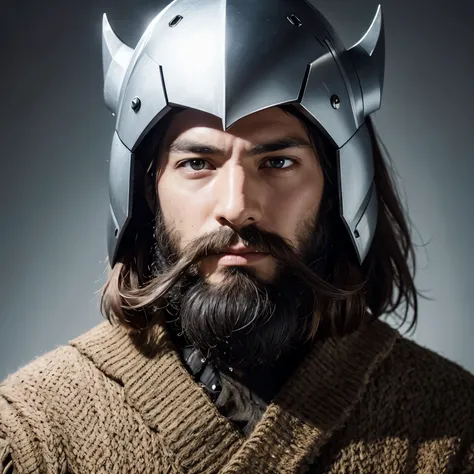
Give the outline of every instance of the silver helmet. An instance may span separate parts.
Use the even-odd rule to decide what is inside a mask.
[[[372,241],[377,221],[377,195],[373,180],[374,175],[372,146],[365,118],[380,107],[384,75],[385,54],[383,21],[380,4],[368,30],[354,46],[346,50],[328,21],[310,4],[303,0],[174,0],[153,19],[135,49],[128,47],[113,32],[105,14],[103,18],[103,42],[104,98],[116,121],[111,151],[109,184],[110,206],[107,234],[109,262],[113,266],[121,254],[125,236],[134,227],[133,203],[136,193],[134,185],[139,180],[135,157],[136,149],[148,132],[174,108],[192,108],[218,116],[225,131],[241,118],[266,108],[286,104],[294,106],[330,140],[337,152],[340,215],[348,231],[360,263],[364,260]]]

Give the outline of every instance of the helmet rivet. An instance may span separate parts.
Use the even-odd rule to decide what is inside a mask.
[[[336,95],[332,95],[330,101],[331,99],[331,104],[334,109],[339,109],[340,105],[340,100],[338,96]]]
[[[140,97],[136,97],[132,100],[131,107],[133,111],[138,112],[141,106],[141,100],[138,98]]]
[[[302,26],[302,22],[301,21],[295,14],[290,14],[292,15],[287,16],[287,18],[292,25],[297,27],[301,27]]]
[[[174,27],[184,18],[180,15],[176,15],[169,23],[169,27]]]

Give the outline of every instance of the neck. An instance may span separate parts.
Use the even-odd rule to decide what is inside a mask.
[[[198,382],[204,385],[212,395],[216,390],[213,385],[222,385],[221,378],[235,381],[239,385],[251,391],[268,404],[278,392],[308,351],[311,343],[302,343],[295,347],[289,348],[275,363],[243,368],[234,367],[230,364],[222,364],[216,365],[209,361],[196,349],[189,345],[178,329],[168,326],[169,334],[181,356],[183,363]],[[209,376],[212,370],[215,376]],[[217,379],[220,383],[216,384]]]
[[[246,437],[250,435],[270,403],[276,396],[309,350],[310,344],[303,344],[288,351],[278,359],[275,363],[248,368],[236,368],[225,365],[214,366],[211,362],[207,361],[198,350],[186,343],[183,336],[179,332],[168,327],[169,333],[181,357],[181,361],[199,385],[203,386],[216,407],[227,419],[235,424]]]

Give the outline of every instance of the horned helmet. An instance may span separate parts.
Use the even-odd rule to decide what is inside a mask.
[[[109,184],[110,205],[107,232],[109,262],[112,267],[120,256],[129,234],[139,225],[134,210],[143,172],[136,159],[137,148],[150,131],[174,108],[190,108],[213,114],[222,120],[223,130],[227,130],[240,119],[263,109],[280,105],[292,105],[324,134],[336,150],[339,195],[339,211],[360,263],[364,260],[372,242],[377,220],[377,191],[374,184],[373,150],[365,118],[380,107],[384,76],[385,51],[383,19],[380,4],[368,30],[356,44],[346,50],[330,24],[316,8],[304,0],[174,0],[153,19],[134,50],[123,43],[112,30],[105,14],[103,18],[103,41],[104,100],[116,120],[111,150]]]

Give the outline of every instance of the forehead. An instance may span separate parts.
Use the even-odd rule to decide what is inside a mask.
[[[190,138],[208,141],[219,141],[237,137],[253,143],[258,143],[273,138],[289,134],[303,138],[308,138],[308,134],[302,121],[278,107],[273,107],[255,113],[241,119],[226,131],[223,130],[222,121],[216,116],[203,112],[191,109],[187,109],[174,115],[167,130],[165,138],[165,146],[166,150],[178,138]]]

